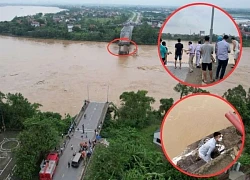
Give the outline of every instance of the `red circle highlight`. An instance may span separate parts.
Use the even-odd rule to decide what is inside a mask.
[[[204,87],[209,87],[217,84],[223,81],[229,77],[234,71],[237,67],[241,58],[242,54],[242,46],[243,42],[242,39],[242,35],[239,27],[230,14],[223,9],[215,5],[208,3],[192,3],[185,5],[177,9],[170,15],[167,18],[163,24],[159,32],[158,41],[158,55],[160,59],[162,65],[165,69],[174,79],[182,84],[193,87],[201,88]],[[186,82],[179,79],[172,74],[164,64],[161,59],[160,48],[159,49],[161,34],[162,36],[162,32],[168,21],[178,12],[185,8],[193,6],[198,6],[196,5],[200,5],[213,7],[221,11],[228,16],[235,26],[238,32],[240,40],[240,50],[238,58],[234,67],[229,73],[225,74],[224,78],[215,82],[208,84],[204,85],[190,84]]]
[[[213,94],[207,93],[196,93],[194,94],[188,95],[179,100],[172,105],[172,107],[168,110],[163,119],[160,129],[160,136],[162,149],[165,156],[170,163],[179,171],[189,176],[199,178],[209,178],[217,176],[223,173],[233,166],[234,164],[239,158],[243,151],[245,142],[245,130],[243,122],[241,117],[235,107],[225,99],[219,96]],[[205,175],[198,175],[187,172],[182,169],[173,163],[172,159],[169,157],[165,148],[163,138],[163,128],[165,123],[168,116],[175,106],[184,100],[188,98],[190,98],[194,96],[211,96],[219,99],[223,101],[229,105],[234,111],[239,118],[240,122],[240,124],[243,130],[242,139],[242,144],[238,153],[234,160],[225,168],[221,170],[216,173]]]
[[[129,56],[130,56],[136,53],[138,49],[138,45],[133,41],[127,38],[119,38],[115,39],[108,43],[107,47],[107,51],[112,55],[120,57]],[[110,50],[110,45],[116,42],[116,41],[120,41],[121,40],[126,41],[133,44],[136,48],[135,49],[132,53],[126,54],[121,55],[112,53]]]

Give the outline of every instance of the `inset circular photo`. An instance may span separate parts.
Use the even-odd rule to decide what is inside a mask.
[[[232,17],[224,10],[212,4],[204,3],[192,3],[179,8],[168,17],[160,30],[158,41],[158,51],[161,62],[168,73],[179,82],[186,85],[196,87],[208,87],[216,84],[227,78],[237,66],[242,54],[242,37],[239,27]]]
[[[170,163],[178,170],[187,175],[195,177],[213,177],[221,174],[233,166],[241,154],[243,150],[245,138],[245,132],[242,120],[235,108],[225,100],[218,96],[210,94],[194,94],[185,97],[174,104],[170,110],[167,113],[163,120],[161,127],[160,134],[163,152]]]

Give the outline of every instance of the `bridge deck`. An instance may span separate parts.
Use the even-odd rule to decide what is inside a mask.
[[[98,126],[100,122],[106,114],[107,106],[108,108],[108,103],[102,103],[90,102],[85,112],[86,116],[85,120],[83,115],[81,118],[79,123],[77,126],[75,131],[73,135],[67,144],[67,145],[61,157],[60,158],[59,163],[56,169],[56,172],[54,176],[53,180],[70,180],[68,179],[80,180],[83,170],[83,161],[78,168],[74,168],[72,167],[68,168],[68,162],[73,158],[73,154],[75,151],[79,151],[79,146],[80,142],[87,141],[87,143],[89,139],[93,140],[95,137],[95,131],[94,131]],[[82,126],[84,123],[85,134],[82,134]],[[71,143],[73,146],[73,150],[71,150]],[[77,131],[77,128],[79,128],[79,131]],[[87,137],[86,139],[86,135],[87,133]]]
[[[132,33],[134,26],[124,26],[121,31],[120,36],[120,38],[126,38],[130,40],[132,39]],[[130,41],[122,40],[120,40],[119,45],[129,45],[130,43]]]

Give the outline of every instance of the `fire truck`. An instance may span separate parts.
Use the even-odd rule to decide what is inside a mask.
[[[48,155],[46,160],[42,162],[41,167],[40,173],[39,174],[40,180],[52,180],[54,174],[56,169],[56,167],[59,161],[59,157],[58,153],[51,153]]]

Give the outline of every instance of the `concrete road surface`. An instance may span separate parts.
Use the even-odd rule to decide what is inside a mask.
[[[172,74],[173,75],[180,80],[185,81],[189,72],[189,65],[186,63],[182,63],[182,69],[179,69],[179,62],[177,62],[177,68],[175,69],[174,61],[168,61],[166,66],[167,66],[168,69]]]
[[[89,138],[91,140],[95,138],[95,132],[94,130],[98,128],[100,118],[103,114],[103,110],[105,109],[108,104],[106,103],[99,103],[91,102],[88,106],[85,112],[86,116],[86,120],[83,115],[82,118],[79,123],[75,131],[69,142],[64,150],[62,155],[60,158],[53,180],[78,180],[81,178],[81,174],[83,170],[83,164],[82,162],[78,168],[74,168],[72,167],[68,168],[68,162],[72,160],[73,158],[73,154],[75,151],[78,152],[80,148],[79,143],[85,141],[89,142]],[[85,133],[83,135],[82,126],[84,124]],[[73,146],[73,150],[71,150],[71,143]],[[78,131],[77,129],[78,127],[79,129]]]

